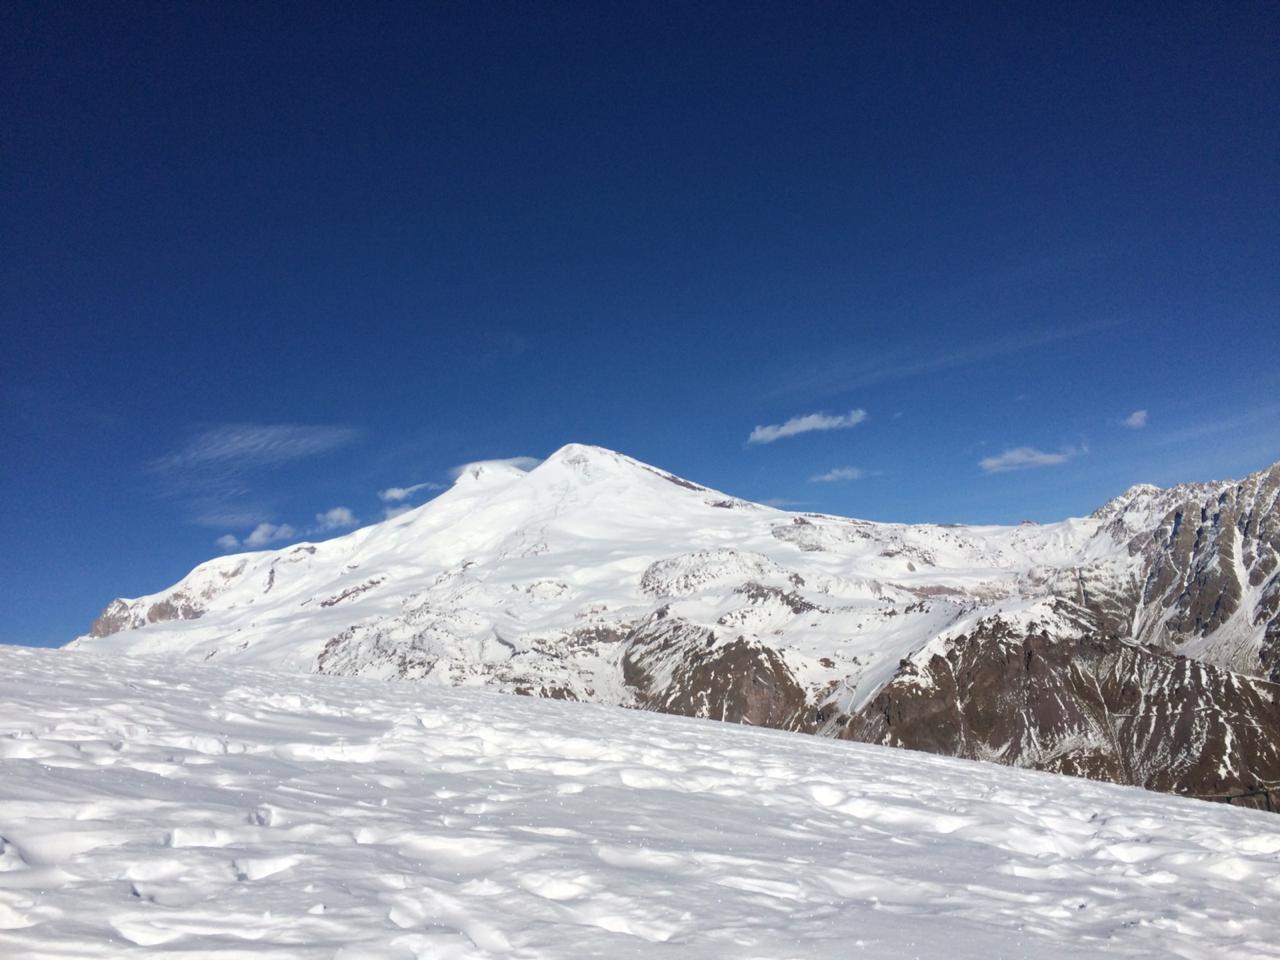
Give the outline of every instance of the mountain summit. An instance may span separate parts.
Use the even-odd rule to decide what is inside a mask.
[[[489,686],[515,693],[587,700],[890,743],[1198,793],[1224,792],[1280,776],[1278,689],[1263,678],[1280,681],[1280,464],[1237,482],[1133,488],[1085,518],[1010,527],[887,524],[780,510],[734,498],[605,448],[569,444],[529,470],[500,461],[469,464],[448,491],[401,516],[330,540],[210,560],[169,589],[142,598],[113,600],[75,648],[235,661],[290,670]]]

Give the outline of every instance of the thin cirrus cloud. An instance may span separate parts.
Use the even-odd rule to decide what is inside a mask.
[[[836,355],[823,358],[810,358],[786,375],[770,395],[781,396],[794,394],[829,395],[942,372],[1004,359],[1025,352],[1046,347],[1062,341],[1098,333],[1115,326],[1117,321],[1106,320],[1065,328],[1032,330],[1017,336],[1009,336],[922,356],[900,352],[870,354],[860,350],[856,356]]]
[[[832,415],[821,413],[814,413],[793,417],[781,424],[767,425],[757,425],[751,432],[747,440],[747,444],[767,444],[785,438],[812,432],[851,428],[867,420],[866,410],[855,409],[844,415]]]
[[[865,477],[866,473],[863,469],[856,467],[839,467],[810,477],[810,482],[819,483],[825,483],[858,480]]]
[[[215,504],[211,508],[199,513],[191,518],[196,525],[214,528],[222,527],[243,528],[250,528],[270,517],[271,511],[263,506],[254,505],[223,508]]]
[[[312,426],[289,424],[229,424],[206,430],[198,434],[176,451],[151,462],[151,469],[164,473],[212,467],[235,470],[274,466],[330,452],[353,442],[360,434],[356,429],[342,426]]]
[[[1036,448],[1024,446],[1005,450],[999,455],[984,458],[978,462],[981,469],[988,473],[999,473],[1061,465],[1072,459],[1088,452],[1086,447],[1067,447],[1055,452],[1042,451]]]
[[[199,431],[176,450],[147,462],[144,470],[156,484],[159,494],[186,502],[192,523],[215,527],[245,527],[269,521],[274,510],[271,503],[255,489],[263,474],[288,464],[335,451],[358,440],[361,431],[347,426],[283,424],[224,424]]]
[[[402,487],[391,487],[378,491],[378,497],[385,503],[401,503],[421,491],[430,491],[444,489],[442,484],[431,482],[424,482]]]
[[[1146,409],[1140,409],[1134,411],[1121,421],[1124,426],[1134,429],[1138,429],[1145,428],[1148,424],[1149,414]]]

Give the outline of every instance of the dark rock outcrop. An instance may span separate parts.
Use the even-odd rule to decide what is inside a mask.
[[[114,599],[106,606],[102,612],[93,622],[90,628],[89,635],[96,638],[107,637],[126,629],[130,629],[142,625],[136,619],[128,603],[121,599]]]
[[[998,619],[947,643],[945,650],[920,664],[919,657],[905,662],[897,675],[857,715],[839,718],[843,738],[996,762],[1198,796],[1219,796],[1246,792],[1260,783],[1280,782],[1280,686],[1149,647],[1098,636],[1055,640],[1044,633],[1018,634]]]
[[[674,618],[655,616],[636,629],[628,639],[622,658],[623,679],[635,693],[638,707],[668,713],[793,730],[806,729],[810,712],[806,694],[779,653],[768,646],[740,637],[720,642],[714,632]]]
[[[1173,488],[1169,495],[1187,491],[1153,531],[1135,536],[1128,549],[1144,554],[1147,569],[1135,612],[1135,638],[1171,649],[1208,640],[1202,656],[1212,663],[1245,673],[1267,675],[1278,681],[1276,637],[1280,632],[1280,509],[1280,467],[1279,463],[1240,482],[1207,491],[1199,487]],[[1256,637],[1260,627],[1265,638],[1260,649]]]

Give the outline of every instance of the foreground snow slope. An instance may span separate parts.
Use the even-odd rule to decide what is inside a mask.
[[[0,957],[159,957],[386,958],[654,956],[749,958],[910,957],[1280,957],[1280,820],[1268,815],[1072,779],[902,751],[648,713],[364,679],[272,674],[235,667],[0,647]]]

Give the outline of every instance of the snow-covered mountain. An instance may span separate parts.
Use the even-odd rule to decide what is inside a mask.
[[[1222,792],[1280,777],[1280,687],[1246,676],[1280,678],[1280,464],[1238,482],[1133,488],[1085,518],[1016,527],[888,524],[773,509],[718,492],[603,448],[569,444],[529,472],[496,462],[471,465],[447,492],[409,513],[328,541],[212,559],[160,594],[113,602],[74,647],[134,654],[171,654],[292,670],[473,685],[918,746],[1198,793]],[[1006,722],[990,724],[980,743],[909,735],[936,714],[944,688],[954,710],[1004,711]],[[1039,644],[1101,644],[1099,656],[1049,656],[1054,676],[990,668]],[[1062,727],[1026,704],[1049,689],[1092,720]],[[1184,763],[1186,776],[1169,778],[1159,763],[1136,763],[1135,752],[1148,757],[1223,755],[1220,763]],[[1118,737],[1112,715],[1130,702],[1133,685],[1143,692],[1143,722]],[[939,683],[940,664],[962,662],[984,678]],[[1247,729],[1261,726],[1272,748],[1245,756]],[[1184,724],[1161,721],[1175,706],[1195,717]],[[1196,658],[1198,671],[1178,673],[1176,655]]]
[[[275,960],[661,958],[784,960],[832,956],[885,960],[1060,960],[1105,957],[1280,960],[1280,820],[1261,813],[1026,771],[675,717],[348,677],[282,676],[218,659],[207,665],[0,647],[0,956],[14,960],[260,958]]]

